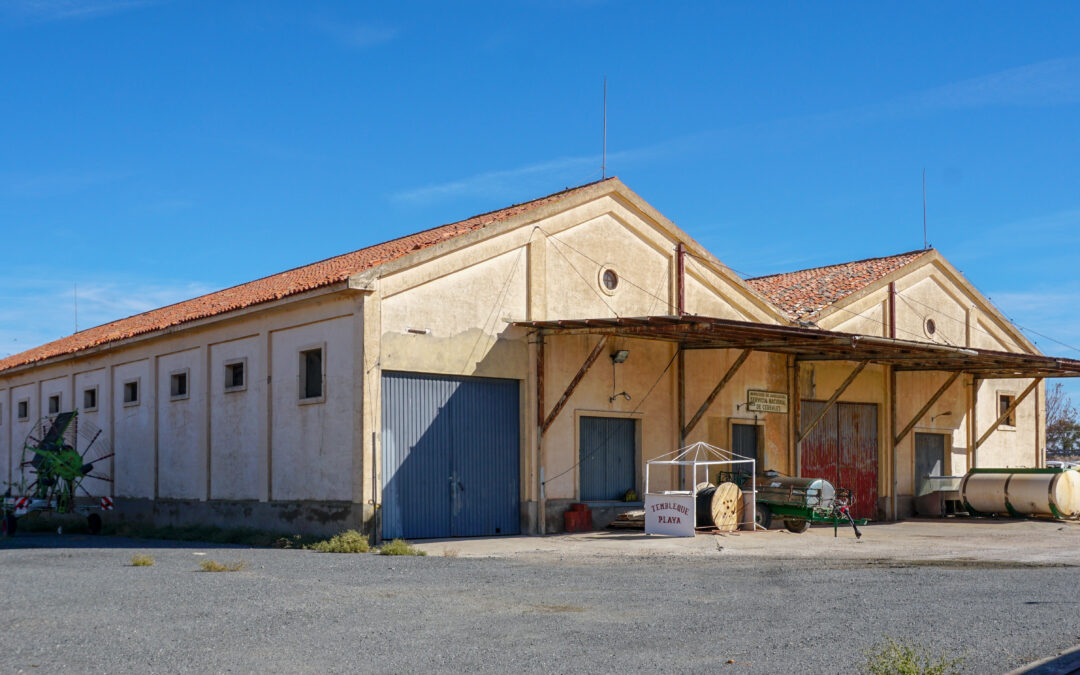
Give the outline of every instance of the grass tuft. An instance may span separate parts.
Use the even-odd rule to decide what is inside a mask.
[[[305,548],[321,552],[334,553],[366,553],[371,549],[367,537],[356,530],[347,530],[327,540],[321,541],[306,545]]]
[[[240,559],[232,563],[223,564],[211,559],[207,559],[200,562],[200,567],[203,572],[235,572],[243,570],[247,567],[247,561]]]
[[[135,567],[146,566],[153,566],[155,562],[154,558],[149,555],[143,554],[138,554],[131,556],[130,565]]]
[[[425,556],[428,554],[414,547],[404,540],[400,539],[395,539],[388,543],[384,543],[378,550],[379,554],[384,555],[402,555]]]
[[[932,655],[928,649],[905,640],[896,640],[886,636],[883,642],[866,651],[866,659],[861,670],[870,675],[948,675],[959,672],[958,667],[963,658],[948,658],[944,652],[939,656]]]
[[[443,557],[452,558],[457,558],[460,552],[458,549],[447,547],[443,549]]]

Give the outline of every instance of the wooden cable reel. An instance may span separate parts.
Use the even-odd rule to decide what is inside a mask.
[[[704,484],[697,486],[697,526],[702,527],[714,526],[717,530],[726,532],[735,531],[743,521],[743,503],[742,490],[734,483],[726,482],[714,487]]]

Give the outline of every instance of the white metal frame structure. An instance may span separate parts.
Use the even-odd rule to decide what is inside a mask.
[[[705,472],[705,482],[708,482],[708,467],[718,465],[750,464],[751,481],[751,501],[750,516],[747,522],[753,524],[753,530],[757,530],[756,517],[756,460],[739,455],[727,450],[702,442],[697,442],[651,460],[647,460],[645,468],[645,494],[652,494],[649,485],[650,468],[654,465],[661,466],[692,466],[691,478],[695,487],[698,483],[697,469],[703,468]],[[696,496],[696,487],[689,490],[671,490],[658,493],[668,495],[687,495]],[[696,524],[696,499],[693,517]]]

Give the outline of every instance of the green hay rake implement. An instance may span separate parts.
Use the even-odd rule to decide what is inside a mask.
[[[91,423],[79,419],[78,411],[60,413],[43,418],[36,423],[24,442],[20,462],[3,498],[0,528],[8,536],[15,534],[18,519],[32,512],[50,512],[60,514],[82,513],[87,515],[87,529],[94,534],[100,531],[102,523],[98,510],[111,510],[113,506],[109,486],[112,482],[112,451],[102,436],[102,431]]]

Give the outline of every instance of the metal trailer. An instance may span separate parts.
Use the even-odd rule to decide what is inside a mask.
[[[857,525],[866,525],[867,519],[854,519],[850,512],[855,499],[853,491],[846,488],[835,488],[825,479],[780,476],[778,472],[768,471],[758,478],[737,472],[721,472],[718,476],[718,481],[730,481],[740,485],[750,482],[757,485],[756,498],[756,513],[759,525],[767,529],[775,516],[781,517],[787,529],[794,533],[804,533],[812,523],[831,523],[834,528],[834,536],[838,536],[838,528],[841,523],[851,524],[858,539],[862,537]]]

